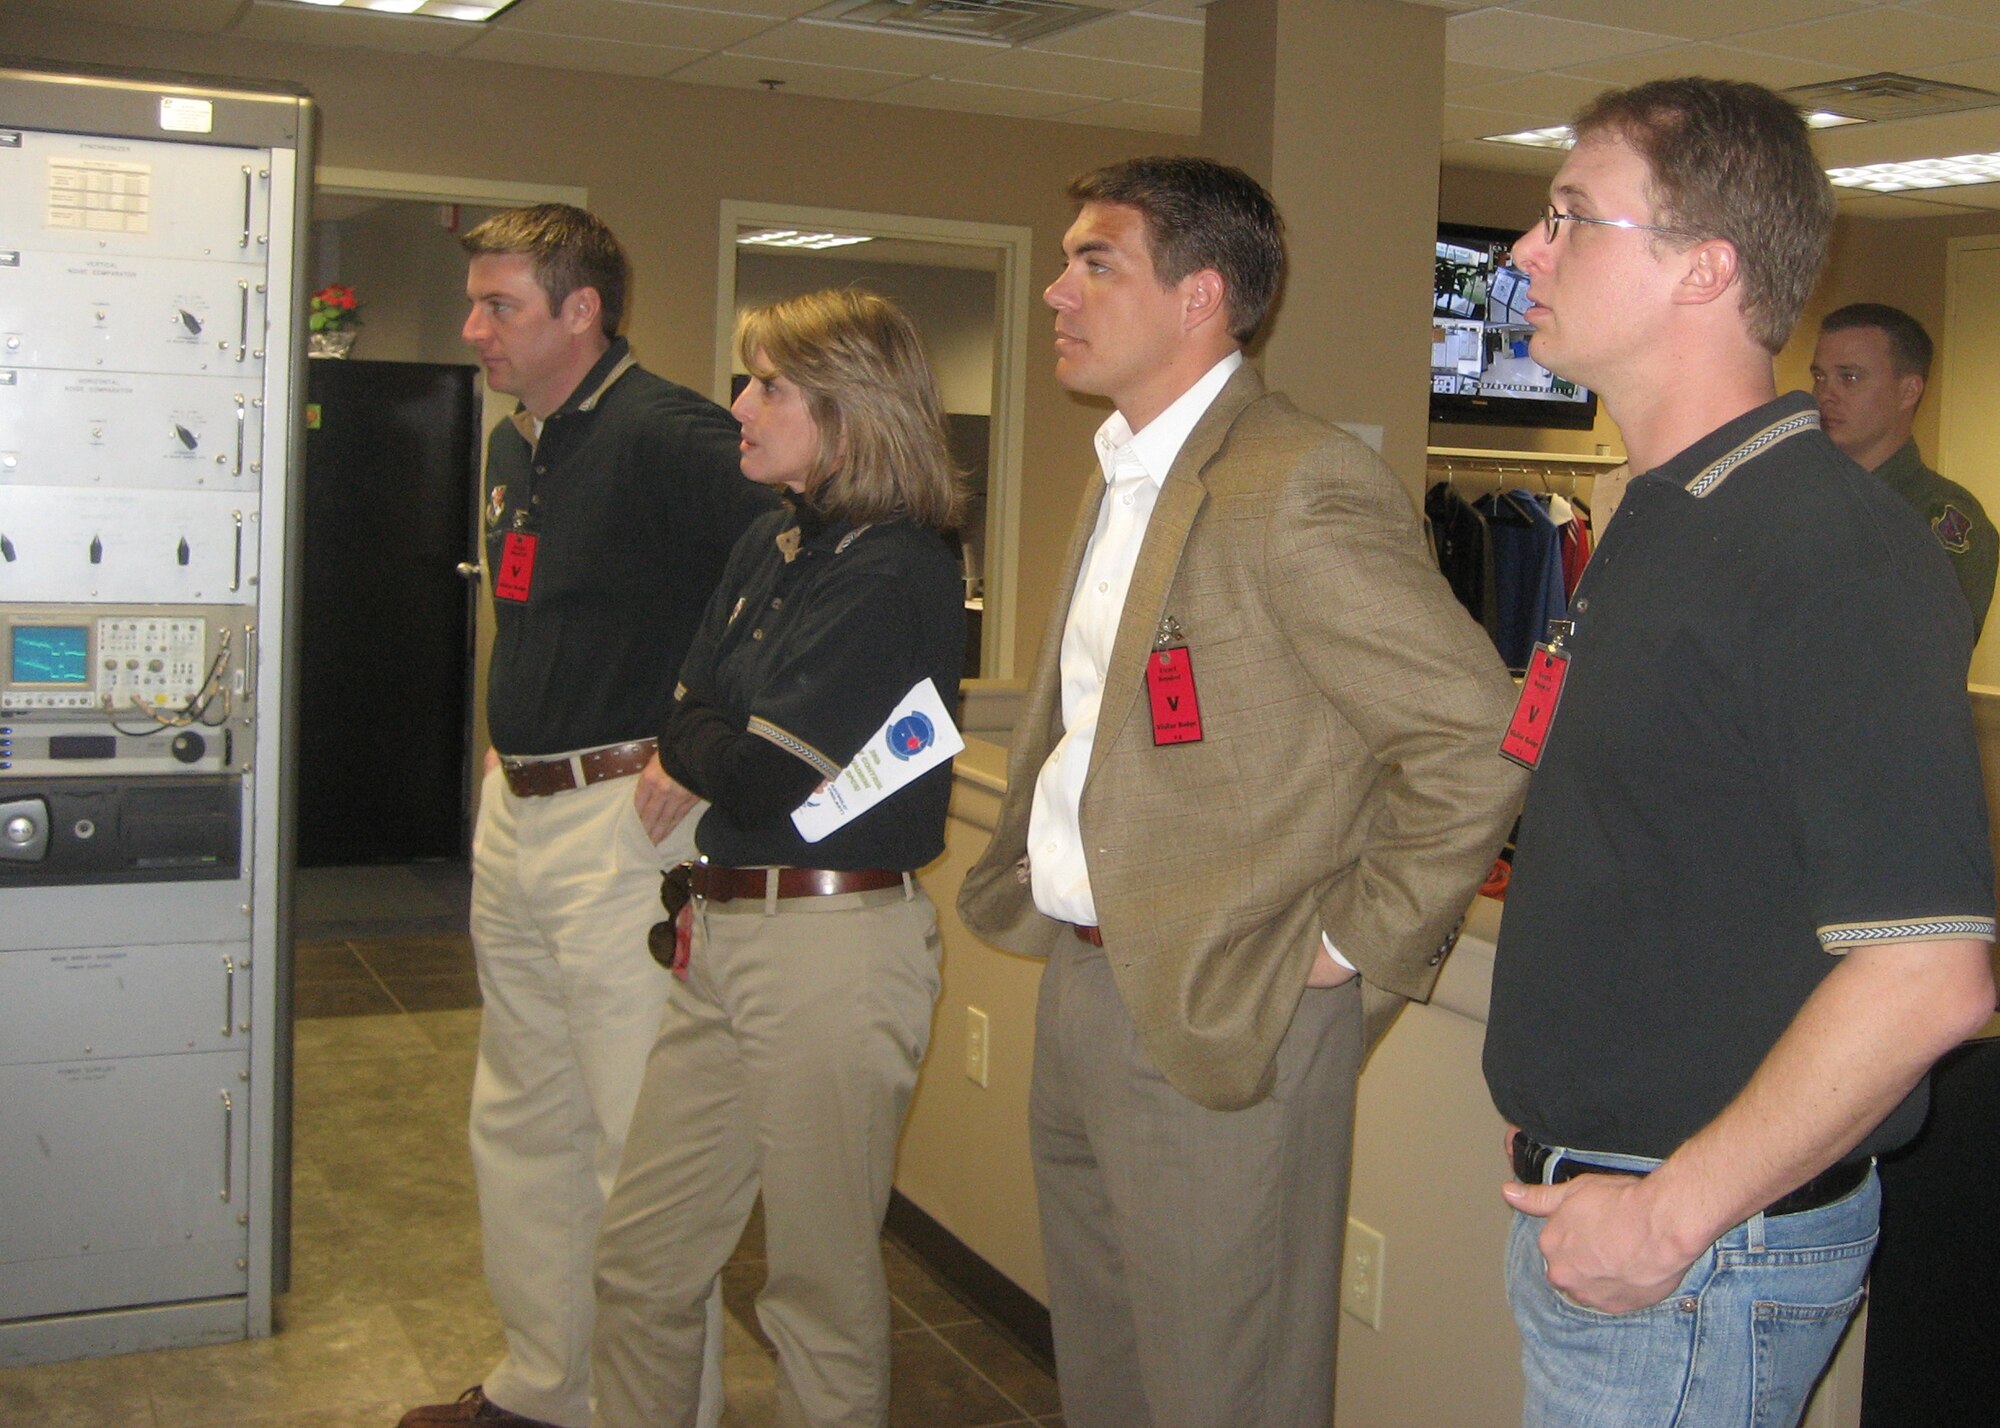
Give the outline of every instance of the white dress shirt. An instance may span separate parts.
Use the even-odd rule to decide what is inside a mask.
[[[1239,350],[1228,354],[1139,432],[1134,433],[1122,413],[1114,412],[1098,430],[1094,443],[1107,489],[1080,568],[1065,623],[1059,662],[1064,733],[1039,772],[1031,806],[1028,841],[1031,890],[1037,908],[1052,919],[1092,927],[1098,921],[1080,829],[1081,795],[1094,744],[1103,688],[1130,581],[1161,486],[1192,430],[1245,359]],[[1345,967],[1349,965],[1323,936],[1328,952]]]

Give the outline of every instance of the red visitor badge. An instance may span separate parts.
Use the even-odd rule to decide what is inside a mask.
[[[537,536],[533,533],[516,531],[505,534],[501,561],[494,588],[495,597],[516,601],[525,601],[529,596],[535,559]]]
[[[1556,713],[1569,663],[1569,651],[1538,642],[1528,666],[1517,706],[1500,746],[1501,755],[1532,771],[1537,767]]]
[[[1152,651],[1147,659],[1147,683],[1152,715],[1153,737],[1156,746],[1201,741],[1203,734],[1189,650],[1184,646]]]

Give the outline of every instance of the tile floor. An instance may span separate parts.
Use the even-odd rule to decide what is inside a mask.
[[[499,1331],[481,1284],[479,1242],[464,1130],[478,1027],[477,994],[462,922],[463,870],[317,870],[300,878],[297,993],[292,1287],[278,1303],[279,1332],[265,1340],[0,1371],[0,1425],[63,1428],[391,1428],[405,1406],[453,1398],[492,1364],[500,1349]],[[1061,1424],[1054,1381],[896,1246],[884,1241],[895,1318],[892,1428],[974,1428]],[[755,1217],[724,1276],[729,1319],[725,1362],[729,1428],[762,1428],[773,1420],[774,1363],[751,1306],[765,1269]]]

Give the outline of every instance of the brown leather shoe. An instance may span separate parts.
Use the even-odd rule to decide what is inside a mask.
[[[400,1419],[398,1428],[447,1428],[451,1425],[473,1423],[489,1425],[493,1428],[560,1428],[555,1425],[511,1412],[488,1400],[481,1385],[473,1385],[452,1403],[423,1406],[410,1410]]]

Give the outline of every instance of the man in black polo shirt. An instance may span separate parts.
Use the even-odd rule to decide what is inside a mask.
[[[1497,961],[1484,1065],[1515,1159],[1508,1293],[1523,1335],[1528,1424],[1792,1424],[1860,1296],[1880,1202],[1870,1157],[1910,1137],[1922,1117],[1929,1064],[1981,1024],[1992,1009],[1993,882],[1979,767],[1964,684],[1971,633],[1949,565],[1906,503],[1834,450],[1807,395],[1776,396],[1772,364],[1822,266],[1834,205],[1796,110],[1755,86],[1690,78],[1603,95],[1583,112],[1544,217],[1513,249],[1528,276],[1536,360],[1604,395],[1638,471],[1575,596],[1571,627],[1532,672],[1509,748],[1535,765]]]
[[[411,1410],[402,1428],[469,1422],[584,1428],[590,1417],[588,1373],[595,1241],[671,980],[646,950],[663,868],[692,857],[692,828],[655,846],[634,808],[635,775],[656,759],[653,737],[670,707],[678,668],[737,537],[774,499],[740,476],[736,422],[717,404],[639,368],[618,332],[629,271],[617,239],[594,215],[563,204],[504,212],[468,232],[470,314],[463,330],[493,389],[521,400],[489,438],[485,510],[486,570],[497,626],[489,677],[488,718],[493,743],[475,831],[472,927],[484,1006],[470,1122],[488,1286],[506,1334],[506,1357],[456,1402]],[[704,1375],[700,1423],[720,1421],[720,1294],[710,1299],[710,1371]]]

